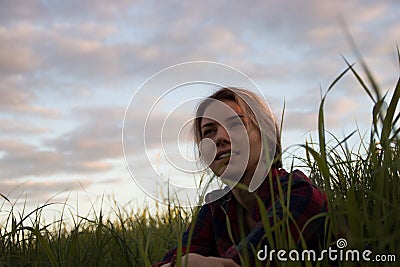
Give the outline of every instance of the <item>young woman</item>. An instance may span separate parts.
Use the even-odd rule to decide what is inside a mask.
[[[218,267],[238,267],[244,262],[253,267],[259,259],[256,254],[267,245],[270,250],[279,248],[271,247],[272,228],[289,239],[290,237],[298,247],[316,248],[324,236],[324,217],[312,218],[316,215],[327,211],[326,195],[301,172],[297,170],[289,173],[282,169],[280,134],[272,113],[264,101],[255,94],[245,89],[233,88],[221,88],[198,105],[194,125],[194,136],[203,160],[215,175],[228,185],[228,190],[216,190],[206,195],[206,201],[183,236],[182,245],[182,266],[195,267],[207,266]],[[177,247],[168,252],[161,261],[153,266],[171,267],[176,264]],[[266,228],[265,213],[270,226]]]

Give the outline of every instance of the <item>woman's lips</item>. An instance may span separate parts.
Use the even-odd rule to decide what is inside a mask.
[[[236,156],[240,154],[240,153],[236,152],[238,151],[233,151],[233,152],[230,150],[226,150],[218,152],[215,158],[215,161],[222,160],[222,159],[231,158],[232,156]]]

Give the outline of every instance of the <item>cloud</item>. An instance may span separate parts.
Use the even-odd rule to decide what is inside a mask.
[[[19,45],[8,44],[0,39],[0,72],[5,73],[16,73],[25,72],[29,70],[33,70],[36,66],[35,62],[37,62],[38,58],[35,54],[30,48]]]
[[[121,147],[120,142],[110,143],[109,150],[105,148],[109,143],[101,144],[100,142],[83,140],[85,141],[77,143],[74,147],[67,150],[63,150],[56,146],[44,149],[28,143],[14,139],[0,139],[0,167],[2,171],[0,174],[0,179],[17,179],[28,176],[43,177],[56,174],[84,174],[109,171],[114,167],[104,160],[118,156],[122,157]],[[117,146],[118,143],[118,153],[113,154],[111,145]]]
[[[2,24],[6,24],[14,22],[23,19],[21,20],[37,21],[46,17],[45,10],[41,4],[41,0],[34,0],[26,2],[26,1],[17,0],[15,1],[4,1],[1,3],[2,7],[0,10],[0,21]]]
[[[73,23],[70,21],[62,21],[53,24],[52,29],[62,35],[67,36],[74,36],[76,37],[83,36],[88,39],[93,40],[104,40],[108,38],[114,34],[118,34],[118,30],[115,25],[110,23],[104,22],[98,22],[90,21],[78,23]]]
[[[284,116],[283,125],[284,129],[289,130],[297,130],[306,131],[315,130],[317,127],[317,121],[318,117],[316,113],[314,112],[305,111],[301,112],[291,112]]]
[[[9,74],[17,74],[35,70],[36,67],[40,66],[39,62],[40,58],[37,53],[31,45],[33,41],[37,41],[37,29],[35,29],[33,25],[26,23],[20,23],[10,28],[2,26],[0,26],[0,75]]]
[[[0,86],[0,108],[7,110],[12,110],[16,111],[25,110],[26,108],[35,97],[34,94],[25,91],[18,87],[14,84],[9,83],[8,85],[7,83]]]
[[[102,109],[76,110],[75,116],[82,120],[75,129],[54,137],[45,137],[41,138],[39,144],[32,144],[28,141],[24,141],[13,138],[0,138],[0,150],[2,153],[0,159],[1,179],[5,179],[18,178],[31,175],[39,177],[43,177],[59,173],[67,173],[71,174],[105,172],[113,169],[112,163],[107,162],[108,159],[123,158],[121,140],[121,126],[123,115],[123,109],[119,107],[109,107]],[[1,126],[8,129],[9,133],[17,130],[22,131],[24,130],[30,134],[34,134],[34,129],[25,129],[21,126],[17,127]]]
[[[159,57],[159,48],[146,44],[140,44],[133,41],[115,43],[107,41],[113,36],[121,34],[113,24],[85,22],[76,24],[68,23],[58,23],[50,24],[45,27],[36,26],[26,22],[19,22],[11,25],[0,27],[0,76],[21,75],[39,75],[41,79],[46,79],[47,75],[62,75],[64,80],[79,78],[88,81],[106,84],[112,79],[123,77],[141,69],[140,65]],[[24,86],[29,87],[29,83]]]
[[[39,176],[51,174],[59,170],[63,160],[63,156],[53,151],[42,151],[33,145],[14,139],[0,139],[0,149],[3,153],[0,162],[0,168],[2,171],[0,175],[0,179],[10,179],[18,177],[22,177],[28,175],[37,175]]]
[[[72,0],[67,2],[53,1],[32,0],[28,2],[21,0],[16,0],[11,2],[2,2],[2,7],[0,13],[0,22],[5,24],[17,21],[31,21],[39,24],[44,23],[48,23],[67,20],[77,22],[87,19],[94,20],[92,21],[101,20],[112,19],[123,13],[126,13],[128,5],[132,5],[132,1],[128,1],[124,0],[111,2],[102,0],[96,1],[95,5],[92,1],[85,0],[81,1]]]
[[[5,78],[0,86],[0,110],[3,111],[16,114],[32,115],[47,118],[57,118],[60,114],[58,110],[48,108],[35,104],[35,102],[37,99],[37,95],[33,92],[29,90],[24,89],[19,85],[22,81],[17,77],[12,77],[8,78]]]
[[[58,181],[57,176],[52,180],[45,180],[47,181],[35,180],[24,181],[18,180],[10,180],[0,181],[0,185],[1,191],[12,203],[16,201],[21,202],[33,200],[38,201],[42,203],[49,202],[57,202],[57,195],[63,192],[70,192],[74,190],[79,191],[90,186],[94,182],[87,179],[74,180],[66,181]],[[32,202],[27,204],[33,204]]]
[[[0,169],[4,170],[0,173],[0,179],[11,179],[29,176],[43,177],[58,174],[84,174],[105,172],[113,170],[114,166],[108,160],[115,159],[123,160],[122,137],[122,122],[126,108],[118,106],[79,108],[73,109],[70,116],[79,122],[75,128],[55,137],[41,137],[39,144],[35,144],[13,138],[0,138]],[[166,114],[155,114],[147,126],[146,141],[149,149],[156,147],[160,147],[161,127],[166,119]],[[174,114],[173,118],[169,118],[168,129],[164,129],[163,141],[166,143],[177,142],[179,129],[184,125],[187,115]],[[126,143],[130,148],[143,141],[142,136],[144,124],[139,127],[131,126],[126,132]],[[29,124],[22,126],[17,123],[15,127],[2,125],[10,134],[14,131],[20,131],[16,134],[23,135],[23,131],[30,135],[39,134],[46,129],[31,129]],[[147,115],[136,110],[134,121],[140,120],[144,121]],[[134,149],[129,152],[145,154],[145,150],[140,152]]]
[[[42,127],[38,126],[35,124],[28,121],[24,121],[20,120],[18,121],[10,119],[1,119],[0,117],[0,135],[11,136],[25,136],[43,134],[48,132],[51,130],[47,127]]]
[[[359,92],[358,95],[349,94],[340,90],[336,91],[333,89],[327,96],[323,109],[326,128],[330,130],[335,129],[342,129],[348,124],[355,126],[355,121],[360,124],[365,123],[369,123],[368,118],[370,114],[369,109],[372,104],[367,102],[368,98],[365,94],[363,101]],[[316,90],[310,89],[304,94],[290,100],[286,106],[284,121],[284,128],[288,130],[292,130],[311,131],[317,129],[318,125],[318,116],[321,100],[320,92]]]
[[[58,153],[63,155],[65,163],[61,169],[63,171],[72,171],[77,172],[81,171],[86,172],[97,172],[111,170],[113,166],[105,160],[117,158],[122,158],[121,131],[121,126],[123,115],[123,109],[119,107],[107,107],[103,108],[78,109],[73,112],[73,117],[81,119],[77,127],[56,137],[43,139],[43,141],[46,146],[50,147]]]
[[[3,53],[8,56],[17,54],[11,49],[21,49],[26,58],[34,56],[35,60],[25,60],[21,57],[21,63],[3,64],[8,72],[27,71],[37,66],[39,71],[76,79],[82,79],[103,86],[116,79],[129,79],[133,73],[150,73],[178,62],[203,59],[222,61],[244,70],[247,74],[261,78],[268,77],[271,69],[281,69],[279,77],[283,79],[292,76],[302,70],[301,77],[321,77],[327,72],[333,72],[344,64],[340,59],[340,53],[346,53],[349,48],[341,31],[339,21],[340,16],[351,19],[351,25],[361,25],[363,29],[389,10],[385,4],[364,3],[362,8],[355,2],[338,4],[327,1],[316,2],[310,1],[299,3],[268,3],[259,1],[249,5],[245,3],[230,3],[224,2],[217,4],[211,10],[206,4],[196,5],[140,3],[118,2],[92,5],[87,2],[80,3],[67,1],[68,3],[36,3],[33,13],[37,12],[44,17],[42,22],[47,27],[36,27],[23,22],[22,16],[16,18],[17,23],[3,27],[4,43],[6,47]],[[22,9],[13,7],[11,11],[21,15]],[[107,17],[103,22],[93,22],[100,17]],[[333,58],[338,58],[337,64],[330,64]],[[383,47],[373,42],[373,47]],[[281,62],[276,62],[277,53]],[[368,33],[364,31],[358,38]],[[26,65],[34,61],[34,66]],[[372,42],[363,42],[363,46]],[[128,25],[133,25],[128,32]],[[324,57],[318,56],[324,52]],[[355,8],[360,11],[354,13]]]

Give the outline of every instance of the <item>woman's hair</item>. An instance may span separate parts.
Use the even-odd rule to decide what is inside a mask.
[[[195,140],[198,145],[202,139],[201,128],[201,123],[202,117],[207,107],[215,100],[222,101],[233,101],[244,109],[245,114],[259,131],[261,135],[261,140],[266,141],[270,148],[275,151],[273,156],[274,156],[272,167],[278,168],[282,168],[281,154],[282,152],[280,136],[280,132],[274,116],[266,103],[261,98],[251,91],[244,89],[232,87],[225,87],[216,91],[216,92],[209,96],[200,103],[197,108],[193,128]]]

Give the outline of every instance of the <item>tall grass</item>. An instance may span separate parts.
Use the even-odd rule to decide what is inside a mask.
[[[41,213],[45,206],[39,207],[29,214],[20,214],[14,210],[13,205],[5,222],[2,222],[0,230],[0,266],[132,266],[148,266],[157,259],[161,258],[168,248],[174,246],[187,226],[188,215],[190,211],[169,206],[167,210],[155,212],[149,208],[134,211],[128,207],[123,208],[115,202],[113,213],[105,216],[102,211],[93,211],[94,215],[81,216],[74,214],[68,217],[64,214],[65,209],[58,220],[48,224],[44,224],[44,218]]]
[[[306,156],[302,161],[308,168],[311,176],[327,193],[329,201],[329,212],[327,216],[330,222],[329,232],[333,234],[333,238],[343,237],[347,239],[349,248],[357,249],[361,251],[367,249],[372,251],[376,254],[396,254],[396,260],[400,262],[400,167],[399,120],[398,105],[400,94],[400,78],[394,87],[393,94],[389,100],[388,93],[382,95],[381,91],[367,66],[360,57],[361,65],[367,77],[365,82],[354,67],[346,61],[348,68],[332,83],[320,104],[318,132],[318,142],[305,144]],[[328,93],[346,72],[351,72],[357,80],[364,91],[370,98],[373,104],[372,123],[370,133],[366,138],[357,129],[342,140],[338,139],[325,130],[324,117],[324,103]],[[358,145],[349,149],[348,140],[358,133],[359,139]],[[361,266],[376,266],[376,262],[363,262]],[[394,266],[393,263],[380,263],[379,266]],[[342,265],[347,266],[358,265],[343,261]],[[333,142],[327,142],[327,134]],[[400,65],[400,54],[398,50],[398,57]]]
[[[395,254],[398,263],[400,259],[400,166],[399,123],[400,117],[397,106],[400,94],[400,82],[396,84],[390,100],[387,93],[382,94],[370,71],[360,57],[361,65],[366,76],[362,78],[352,65],[347,62],[347,69],[337,77],[329,87],[320,104],[318,123],[318,142],[308,141],[302,146],[306,152],[305,157],[300,159],[302,167],[307,169],[307,173],[327,194],[329,202],[329,212],[320,216],[327,216],[326,239],[321,246],[321,250],[330,246],[340,237],[347,238],[348,247],[361,250],[369,249],[375,254]],[[72,221],[66,220],[67,205],[66,203],[59,219],[47,224],[41,212],[53,204],[47,203],[29,212],[25,211],[17,212],[13,203],[1,193],[3,200],[0,211],[7,214],[6,219],[0,223],[0,266],[148,266],[162,257],[166,251],[178,244],[182,234],[195,210],[188,210],[171,206],[166,207],[158,207],[155,213],[148,208],[134,211],[128,207],[122,207],[115,202],[112,216],[104,214],[102,210],[93,210],[94,216],[84,216],[73,214]],[[367,137],[356,130],[343,139],[339,139],[332,135],[325,129],[324,106],[328,94],[342,77],[349,74],[354,76],[361,88],[371,99],[373,106],[371,131]],[[295,246],[292,239],[285,234],[291,214],[285,211],[282,223],[275,225],[269,225],[266,212],[261,214],[267,233],[267,238],[272,246],[289,249]],[[376,262],[335,262],[341,266],[376,266]],[[358,145],[350,148],[348,139],[358,137]],[[301,263],[285,262],[284,266],[299,266]],[[381,262],[379,266],[395,266],[395,263]],[[321,266],[329,265],[326,260],[315,264]],[[241,265],[247,266],[245,256]],[[307,261],[306,266],[312,266]]]

